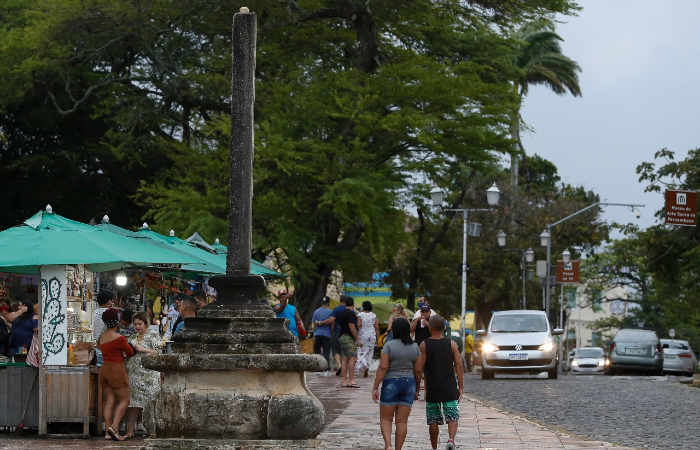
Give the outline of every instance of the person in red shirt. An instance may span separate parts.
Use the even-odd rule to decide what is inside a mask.
[[[123,441],[125,437],[119,436],[118,429],[120,422],[130,403],[130,386],[125,367],[125,359],[134,355],[134,349],[118,331],[120,322],[119,311],[113,307],[103,311],[102,317],[106,330],[99,336],[98,345],[102,352],[104,362],[99,371],[99,380],[103,387],[103,395],[105,399],[103,414],[106,430],[105,439],[112,439],[116,441]]]

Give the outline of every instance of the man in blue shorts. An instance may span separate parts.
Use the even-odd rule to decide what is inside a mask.
[[[440,425],[447,423],[449,438],[446,445],[446,450],[455,450],[454,439],[456,435],[459,417],[459,401],[463,393],[463,372],[460,355],[457,344],[450,339],[444,338],[445,319],[437,314],[429,318],[430,338],[423,341],[420,346],[421,357],[423,365],[426,388],[425,398],[426,402],[426,413],[432,449],[437,450],[439,430]]]

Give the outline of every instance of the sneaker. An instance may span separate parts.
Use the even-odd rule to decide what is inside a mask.
[[[330,376],[330,372],[327,370],[323,372],[323,376],[325,377],[329,377]]]
[[[142,422],[138,422],[135,428],[135,434],[140,435],[148,436],[148,432]]]
[[[320,376],[318,375],[322,375],[322,372],[315,372],[315,375]]]
[[[446,446],[446,450],[455,450],[455,445],[453,440],[451,438],[449,441],[448,439]]]

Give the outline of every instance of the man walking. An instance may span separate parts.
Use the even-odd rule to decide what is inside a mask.
[[[339,299],[340,305],[334,308],[331,312],[331,317],[325,320],[320,322],[320,325],[333,325],[333,332],[331,342],[331,346],[336,364],[336,376],[340,376],[341,372],[341,352],[339,336],[340,336],[339,327],[337,320],[341,313],[346,310],[346,305],[345,303],[348,296],[344,294],[341,294]]]
[[[357,348],[363,345],[359,341],[357,332],[360,325],[360,321],[354,311],[354,299],[351,297],[347,297],[345,302],[346,310],[341,313],[338,319],[340,337],[341,357],[341,373],[343,382],[341,386],[351,388],[359,388],[360,386],[355,383],[354,378],[355,366],[357,359]]]
[[[313,312],[312,321],[314,325],[314,354],[322,354],[328,363],[330,369],[331,332],[331,325],[321,325],[322,322],[328,319],[331,315],[331,311],[329,307],[330,303],[330,298],[325,295],[322,299],[322,306]],[[330,376],[328,368],[323,372],[323,376]]]
[[[465,330],[464,350],[467,369],[467,373],[472,373],[473,360],[472,359],[473,355],[474,343],[474,339],[470,334],[470,330],[466,329]]]
[[[422,342],[426,339],[430,338],[431,334],[429,327],[429,320],[431,317],[431,311],[430,306],[424,305],[419,312],[419,315],[411,322],[410,327],[411,332],[414,333],[414,341],[420,346]],[[436,317],[433,314],[432,317]]]
[[[432,449],[437,450],[439,430],[440,425],[447,423],[449,438],[446,445],[446,450],[455,450],[454,439],[456,435],[459,417],[459,409],[458,404],[463,392],[463,373],[460,354],[456,343],[450,339],[444,338],[443,333],[445,326],[445,321],[443,317],[436,315],[429,319],[429,327],[431,336],[420,345],[421,361],[425,375],[426,389],[426,413]]]

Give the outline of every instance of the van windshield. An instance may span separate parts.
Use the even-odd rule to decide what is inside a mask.
[[[510,314],[506,315],[500,315],[493,318],[490,332],[501,332],[505,333],[512,332],[547,332],[547,325],[545,317],[541,315],[527,314]]]

